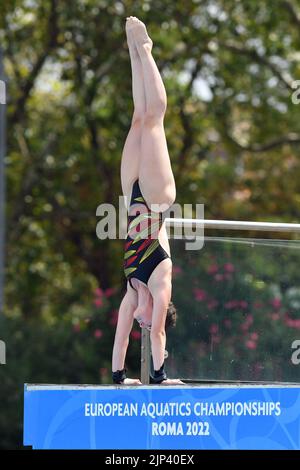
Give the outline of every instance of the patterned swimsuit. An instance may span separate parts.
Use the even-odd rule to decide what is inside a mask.
[[[135,278],[147,285],[149,278],[154,270],[160,262],[170,257],[160,244],[158,238],[158,234],[162,224],[162,213],[151,212],[141,192],[138,180],[136,180],[133,185],[128,217],[127,236],[125,245],[124,264],[124,273],[132,288],[131,279]]]

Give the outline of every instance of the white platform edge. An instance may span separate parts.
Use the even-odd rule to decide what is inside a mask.
[[[166,386],[158,385],[141,385],[137,386],[123,385],[96,385],[84,384],[80,385],[76,384],[61,385],[57,384],[24,384],[25,391],[70,390],[109,390],[116,389],[120,390],[135,389],[139,389],[143,390],[148,389],[153,390],[154,388],[160,390],[198,388],[213,388],[217,389],[232,388],[293,388],[300,388],[300,384],[281,383],[267,384],[262,383],[260,384],[247,384],[243,383],[229,384],[202,384],[198,384],[170,385]]]

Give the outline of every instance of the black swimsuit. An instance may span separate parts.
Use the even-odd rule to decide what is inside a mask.
[[[170,258],[168,254],[160,244],[158,238],[158,234],[162,224],[162,213],[151,212],[141,192],[138,180],[136,180],[133,185],[128,217],[128,231],[125,245],[124,264],[124,272],[132,288],[131,279],[135,278],[147,285],[149,279],[152,273],[159,263],[165,259]]]
[[[125,275],[132,287],[131,279],[135,278],[147,285],[149,279],[152,273],[159,263],[165,259],[170,258],[168,254],[159,243],[158,236],[162,223],[162,213],[151,212],[141,192],[137,179],[133,185],[128,217],[128,231],[125,245],[124,264],[124,269]],[[150,383],[159,384],[167,379],[163,364],[160,369],[150,376]],[[126,368],[112,372],[112,376],[114,384],[123,384],[126,378]]]

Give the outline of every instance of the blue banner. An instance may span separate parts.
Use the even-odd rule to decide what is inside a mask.
[[[250,386],[153,386],[127,387],[93,386],[25,385],[24,394],[24,445],[29,445],[36,449],[228,449],[300,449],[300,387]]]

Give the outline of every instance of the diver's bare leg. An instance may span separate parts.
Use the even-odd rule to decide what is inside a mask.
[[[135,42],[141,61],[143,72],[144,85],[146,101],[146,111],[141,139],[141,162],[139,170],[139,180],[141,189],[148,204],[165,204],[169,206],[174,202],[176,194],[175,184],[169,156],[164,128],[164,117],[167,105],[167,100],[165,88],[160,74],[152,54],[152,41],[149,37],[145,25],[139,20],[135,18],[135,23],[133,30]]]
[[[141,149],[141,141],[143,122],[146,110],[146,101],[145,96],[142,65],[135,43],[133,36],[133,22],[131,17],[126,20],[126,30],[127,40],[131,64],[132,76],[132,89],[134,108],[130,129],[126,139],[122,154],[121,167],[121,178],[122,188],[124,196],[130,197],[130,195],[132,184],[139,176]]]

